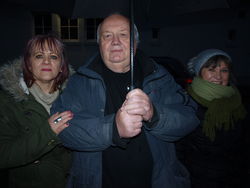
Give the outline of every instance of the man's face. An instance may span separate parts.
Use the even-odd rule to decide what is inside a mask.
[[[104,20],[100,29],[100,42],[99,40],[100,47],[99,45],[101,55],[106,66],[110,69],[115,72],[125,72],[129,71],[130,67],[130,30],[129,21],[124,17],[120,15],[113,15],[109,17],[108,17]]]

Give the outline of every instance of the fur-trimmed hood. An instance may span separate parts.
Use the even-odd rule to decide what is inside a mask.
[[[0,68],[0,85],[2,89],[2,90],[6,91],[12,96],[13,96],[16,101],[28,100],[29,91],[25,82],[24,81],[22,73],[22,68],[21,66],[23,59],[24,58],[20,57],[11,61],[10,61],[1,67]],[[71,75],[75,72],[71,66],[70,67],[70,75]],[[63,88],[65,88],[67,80],[63,85],[62,89]]]

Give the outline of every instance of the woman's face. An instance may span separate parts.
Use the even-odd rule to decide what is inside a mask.
[[[220,61],[216,67],[215,68],[212,64],[210,67],[206,67],[202,68],[201,73],[201,75],[202,79],[203,79],[216,84],[227,86],[229,82],[229,68],[227,64],[223,61]]]
[[[61,58],[59,54],[55,51],[51,51],[48,46],[49,45],[45,44],[44,49],[36,48],[32,51],[31,58],[30,56],[31,65],[29,68],[32,73],[36,83],[39,85],[44,84],[53,84],[54,79],[55,79],[61,70]]]

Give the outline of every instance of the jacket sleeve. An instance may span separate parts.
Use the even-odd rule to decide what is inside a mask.
[[[11,103],[3,101],[2,102],[0,108],[0,151],[1,155],[0,160],[0,168],[7,168],[16,167],[28,164],[33,162],[37,160],[42,156],[53,149],[59,142],[56,135],[51,130],[47,121],[47,114],[45,116],[35,112],[36,111],[23,111],[23,109],[20,110],[20,107],[13,107]],[[1,101],[6,99],[1,98]]]
[[[105,96],[103,96],[103,88],[101,80],[89,80],[85,79],[80,76],[72,76],[68,83],[66,88],[63,92],[54,103],[51,109],[51,113],[60,112],[67,110],[70,110],[74,114],[73,118],[69,123],[69,127],[65,128],[59,135],[59,137],[63,144],[67,147],[74,150],[87,151],[100,151],[108,147],[112,144],[113,124],[115,114],[104,116],[104,110]]]
[[[188,134],[198,126],[199,122],[198,118],[196,117],[195,112],[197,108],[197,104],[192,100],[184,89],[183,89],[176,83],[171,75],[167,74],[168,75],[153,83],[149,84],[149,88],[154,88],[147,91],[150,97],[157,112],[158,116],[158,120],[156,125],[149,127],[145,125],[145,129],[151,134],[164,141],[173,142]]]

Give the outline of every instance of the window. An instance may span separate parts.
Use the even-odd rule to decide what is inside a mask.
[[[103,19],[101,18],[88,18],[90,19],[86,19],[85,22],[85,28],[86,40],[89,41],[95,41],[96,39],[96,33],[98,25],[102,22]]]
[[[44,13],[40,13],[38,14],[34,14],[34,20],[35,30],[35,34],[46,34],[51,32],[52,30],[52,18],[51,14]]]
[[[61,39],[64,40],[73,40],[71,41],[77,40],[78,42],[79,38],[79,26],[78,19],[71,19],[65,18],[61,18]]]

